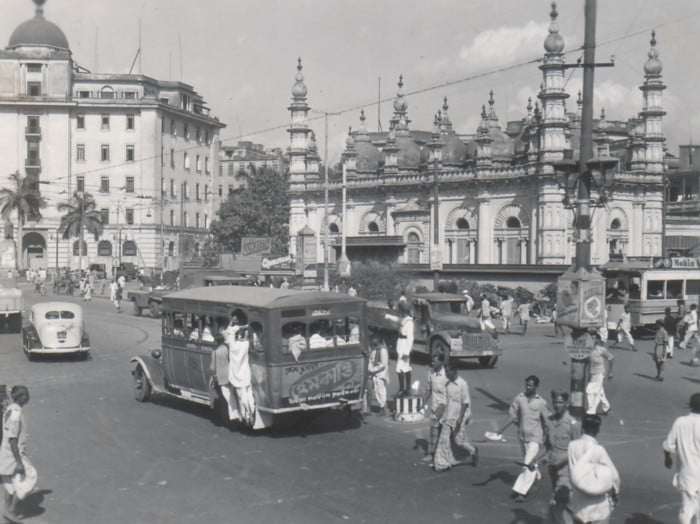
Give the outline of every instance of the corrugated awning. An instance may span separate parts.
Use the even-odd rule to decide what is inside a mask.
[[[400,236],[372,235],[365,236],[351,236],[346,238],[346,245],[349,247],[404,247],[406,244],[404,238]],[[341,238],[334,238],[334,246],[341,246]]]

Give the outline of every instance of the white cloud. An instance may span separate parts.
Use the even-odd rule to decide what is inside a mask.
[[[235,90],[230,93],[229,101],[233,104],[241,103],[247,99],[251,98],[255,95],[256,91],[252,85],[248,84],[243,84]]]
[[[594,93],[594,117],[597,118],[600,114],[601,110],[605,109],[607,119],[626,119],[634,116],[641,110],[642,104],[642,94],[637,86],[624,85],[610,80],[600,82],[596,82]],[[572,96],[573,100],[577,99]]]
[[[464,66],[474,70],[484,70],[511,64],[543,54],[543,43],[548,33],[548,24],[529,21],[522,27],[502,27],[479,32],[470,45],[462,47],[460,51],[460,57]]]

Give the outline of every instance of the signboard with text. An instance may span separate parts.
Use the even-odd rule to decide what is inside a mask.
[[[241,240],[241,254],[246,256],[249,255],[265,255],[271,253],[272,243],[272,239],[269,237],[243,237]]]
[[[605,281],[599,273],[585,270],[574,271],[569,270],[557,280],[557,301],[556,305],[557,323],[578,329],[595,328],[601,327],[604,321],[605,301]]]

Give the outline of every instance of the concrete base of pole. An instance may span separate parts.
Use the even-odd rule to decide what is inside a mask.
[[[569,410],[571,415],[580,421],[585,413],[585,392],[587,380],[588,359],[571,358],[570,391],[570,405]],[[572,336],[574,343],[578,339],[588,336],[587,330],[574,330]]]

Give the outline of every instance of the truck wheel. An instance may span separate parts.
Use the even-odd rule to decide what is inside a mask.
[[[133,302],[134,306],[134,312],[135,316],[141,316],[143,308],[139,306],[136,302]]]
[[[444,362],[448,364],[450,357],[450,348],[442,338],[437,338],[431,342],[430,350],[431,360],[433,355],[437,353],[444,355]]]
[[[152,318],[159,318],[160,316],[160,304],[157,302],[153,301],[148,304],[150,305],[149,306],[150,314]]]
[[[498,356],[481,356],[483,357],[478,357],[478,360],[481,366],[481,367],[488,368],[493,368],[496,364],[498,360]]]
[[[150,398],[151,392],[151,385],[140,364],[132,373],[133,377],[133,384],[135,399],[139,402],[146,402]]]

